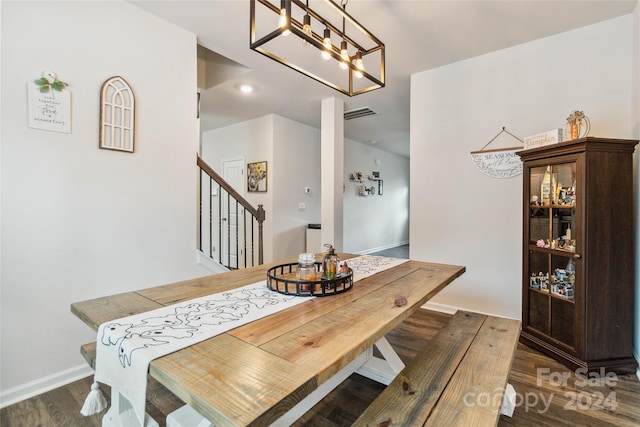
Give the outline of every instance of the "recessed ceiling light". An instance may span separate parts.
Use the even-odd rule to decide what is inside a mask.
[[[253,87],[247,84],[244,84],[240,86],[240,90],[244,93],[248,94],[253,92]]]

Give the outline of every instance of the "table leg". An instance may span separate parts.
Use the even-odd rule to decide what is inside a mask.
[[[373,355],[373,348],[368,349],[365,353],[367,354],[367,362],[357,370],[356,373],[386,385],[390,383],[405,366],[402,361],[386,339],[384,337],[374,343],[384,358],[380,358]]]
[[[381,383],[388,385],[405,366],[397,354],[384,337],[375,343],[375,345],[383,356],[384,359],[377,357],[373,355],[373,348],[368,349],[320,386],[275,422],[271,426],[289,426],[321,400],[353,373],[355,372]]]
[[[145,421],[144,426],[141,426],[129,401],[116,389],[112,387],[111,390],[111,405],[107,413],[103,416],[102,423],[102,427],[159,427],[159,424],[145,412]]]
[[[272,424],[271,427],[288,427],[327,395],[367,361],[366,351],[331,377],[310,394],[302,400],[286,413]]]

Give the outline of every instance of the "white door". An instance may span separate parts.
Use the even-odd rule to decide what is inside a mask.
[[[245,238],[240,234],[244,231],[241,223],[243,216],[244,210],[241,205],[237,205],[234,199],[227,199],[226,194],[222,199],[222,254],[223,264],[234,267],[244,267],[237,262],[239,256],[244,260],[242,256],[244,251],[243,247],[239,247],[239,243],[243,242]],[[245,179],[245,165],[244,158],[223,161],[223,177],[238,193],[244,197]]]

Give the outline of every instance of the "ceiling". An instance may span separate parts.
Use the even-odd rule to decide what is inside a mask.
[[[385,44],[386,64],[385,87],[365,94],[349,97],[249,49],[249,0],[167,1],[144,0],[130,2],[197,35],[198,43],[214,53],[206,52],[208,67],[207,89],[201,92],[201,130],[206,131],[273,113],[320,129],[320,104],[323,99],[335,97],[343,100],[345,111],[367,106],[377,114],[345,122],[345,137],[407,157],[409,152],[410,75],[415,73],[631,13],[638,2],[621,0],[599,1],[503,0],[499,1],[477,0],[349,0],[346,11]],[[239,86],[246,83],[253,85],[256,90],[248,95],[240,93]],[[319,0],[309,0],[311,9]]]

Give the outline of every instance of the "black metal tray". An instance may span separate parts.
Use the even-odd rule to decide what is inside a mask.
[[[269,269],[267,273],[267,285],[269,289],[286,295],[307,296],[321,297],[335,295],[345,292],[351,289],[353,285],[353,273],[350,268],[348,273],[338,273],[337,278],[330,279],[322,278],[322,262],[315,262],[317,280],[301,280],[296,277],[296,273],[297,263],[291,263],[278,265]]]

